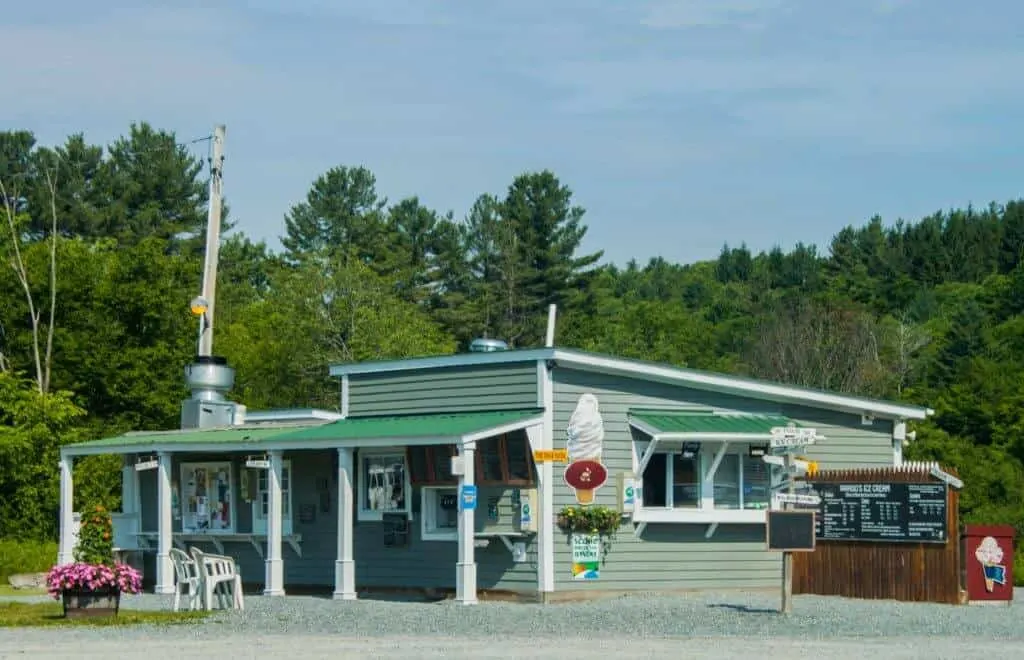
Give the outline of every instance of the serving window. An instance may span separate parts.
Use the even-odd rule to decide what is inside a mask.
[[[410,485],[405,449],[397,448],[392,450],[359,450],[358,520],[373,521],[382,521],[385,514],[410,514]]]
[[[666,443],[658,443],[641,473],[639,506],[634,513],[634,521],[695,522],[714,521],[717,514],[722,521],[754,522],[769,506],[773,469],[759,456],[751,455],[749,443],[727,443],[711,442]],[[637,465],[650,443],[634,442],[634,454]]]
[[[458,492],[456,487],[430,487],[421,488],[421,536],[424,540],[433,541],[457,541],[458,523]]]

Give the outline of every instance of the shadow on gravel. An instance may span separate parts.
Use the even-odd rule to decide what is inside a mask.
[[[779,610],[773,609],[757,608],[744,605],[718,603],[716,604],[709,604],[707,608],[723,609],[732,610],[737,612],[757,614],[777,614]]]

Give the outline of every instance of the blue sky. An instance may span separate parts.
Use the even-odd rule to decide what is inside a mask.
[[[526,0],[510,3],[457,0],[252,0],[248,2],[53,1],[5,7],[0,28],[0,56],[5,65],[0,128],[30,128],[45,145],[82,130],[91,141],[106,144],[139,119],[176,132],[182,141],[210,134],[215,123],[227,124],[225,192],[240,229],[277,247],[285,211],[304,196],[315,177],[334,165],[365,165],[377,175],[379,191],[392,200],[417,193],[426,204],[461,218],[480,192],[503,193],[516,173],[549,167],[573,190],[590,229],[584,247],[618,263],[657,256],[684,262],[715,257],[724,242],[762,249],[804,241],[824,247],[838,229],[880,213],[885,220],[914,219],[937,210],[1014,198],[1020,191],[1019,154],[1024,153],[1024,43],[1018,35],[1024,4],[1010,0]]]

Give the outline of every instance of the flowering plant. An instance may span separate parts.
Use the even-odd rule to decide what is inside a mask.
[[[565,506],[559,513],[557,517],[557,524],[565,533],[595,534],[603,536],[614,537],[621,523],[621,514],[615,509],[604,506],[595,506],[583,507]]]
[[[130,566],[114,562],[113,555],[112,522],[110,514],[101,506],[97,506],[84,516],[80,525],[78,542],[74,550],[75,563],[55,566],[47,574],[47,588],[51,596],[58,600],[63,590],[86,590],[113,589],[123,593],[141,593],[141,574]]]
[[[82,590],[91,591],[111,589],[124,593],[136,594],[141,592],[142,580],[140,573],[130,566],[123,564],[106,565],[76,562],[71,564],[55,566],[48,572],[46,580],[49,594],[55,599],[60,599],[63,590]]]

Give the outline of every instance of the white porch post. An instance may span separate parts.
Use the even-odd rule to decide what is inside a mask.
[[[338,448],[338,472],[337,477],[338,489],[337,556],[335,564],[335,589],[333,595],[335,599],[352,600],[356,599],[353,547],[354,538],[353,519],[353,448]]]
[[[156,562],[156,581],[154,592],[158,594],[170,594],[174,592],[174,570],[169,553],[172,544],[171,473],[171,454],[167,452],[158,452],[158,536]]]
[[[537,542],[538,546],[538,589],[540,602],[547,602],[555,590],[554,554],[555,550],[555,521],[554,494],[556,486],[554,467],[552,461],[543,461],[537,467],[539,475],[539,509]],[[554,386],[553,375],[545,360],[538,360],[541,405],[544,409],[543,422],[538,449],[554,450]],[[529,435],[532,444],[536,435]]]
[[[61,565],[73,563],[73,542],[74,538],[73,517],[73,457],[62,453],[59,464],[60,470],[60,518],[58,564]]]
[[[268,510],[266,566],[266,574],[264,595],[284,595],[283,580],[282,541],[282,494],[281,487],[283,463],[281,450],[273,450],[268,452],[270,465],[268,472]]]
[[[475,510],[464,508],[462,500],[463,487],[474,485],[475,469],[475,442],[471,441],[461,444],[460,454],[463,462],[463,473],[459,479],[458,551],[458,559],[456,575],[456,601],[465,604],[475,604],[477,600],[477,576],[475,558]]]

